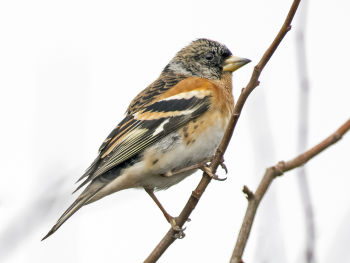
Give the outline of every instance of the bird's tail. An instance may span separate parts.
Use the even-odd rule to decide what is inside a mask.
[[[51,229],[42,239],[42,241],[44,240],[51,235],[67,220],[77,211],[83,206],[88,203],[96,194],[99,191],[105,186],[103,185],[99,185],[99,187],[95,187],[91,183],[79,196],[69,207],[58,220],[57,222]]]

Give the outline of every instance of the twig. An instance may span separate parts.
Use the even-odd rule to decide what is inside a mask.
[[[307,149],[308,133],[309,102],[309,83],[307,67],[305,40],[308,0],[305,0],[299,13],[299,25],[296,34],[296,59],[299,78],[299,86],[298,113],[299,117],[298,148],[298,152],[302,152]],[[304,255],[304,261],[308,263],[316,263],[315,252],[315,228],[313,207],[311,197],[310,189],[305,167],[301,167],[297,172],[297,178],[300,191],[301,201],[301,205],[303,209],[304,215],[306,238],[305,250],[303,251]]]
[[[277,48],[284,37],[291,28],[291,22],[294,16],[300,1],[301,0],[294,0],[292,6],[282,27],[270,46],[265,52],[259,62],[255,67],[249,82],[247,86],[242,91],[234,108],[234,112],[229,122],[227,129],[220,145],[209,167],[214,175],[221,161],[229,143],[243,107],[249,95],[259,84],[259,77],[263,69]],[[178,226],[182,227],[194,209],[211,180],[211,178],[205,173],[203,173],[203,177],[196,188],[192,193],[184,208],[176,220]],[[151,263],[156,262],[168,247],[175,241],[174,234],[174,230],[171,228],[143,263]]]
[[[312,148],[296,157],[286,162],[282,161],[275,165],[267,169],[257,189],[253,195],[249,200],[247,209],[242,224],[236,243],[230,262],[231,263],[236,263],[241,262],[243,253],[248,239],[255,215],[258,207],[262,199],[268,188],[274,179],[279,176],[288,171],[303,165],[315,156],[333,144],[340,140],[345,133],[350,130],[350,118],[334,133]]]

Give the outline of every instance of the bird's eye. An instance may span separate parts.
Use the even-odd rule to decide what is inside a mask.
[[[205,57],[206,60],[210,61],[214,58],[214,54],[211,52],[207,52],[209,53],[206,53],[204,57]]]
[[[222,57],[225,59],[228,58],[231,54],[228,50],[226,50],[222,53]]]

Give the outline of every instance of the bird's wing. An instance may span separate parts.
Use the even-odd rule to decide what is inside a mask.
[[[180,128],[190,121],[200,116],[210,108],[211,100],[215,86],[212,82],[202,78],[191,77],[181,81],[171,88],[155,97],[152,101],[145,105],[137,111],[131,111],[124,119],[111,133],[107,138],[101,147],[99,156],[88,169],[81,179],[86,176],[89,176],[78,188],[106,172],[137,154],[141,152],[154,143]]]
[[[130,104],[127,110],[127,114],[132,114],[137,112],[143,108],[146,105],[150,104],[154,99],[176,86],[180,81],[184,80],[187,76],[179,74],[175,74],[169,72],[165,74],[162,74],[159,78],[146,88],[137,95]]]

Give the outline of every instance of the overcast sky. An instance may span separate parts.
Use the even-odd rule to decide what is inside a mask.
[[[51,237],[43,242],[39,242],[75,197],[70,194],[75,188],[74,184],[95,157],[100,144],[121,119],[131,99],[154,80],[177,51],[196,38],[204,37],[216,40],[228,46],[234,55],[250,58],[253,62],[234,73],[234,91],[236,98],[247,83],[253,68],[275,36],[283,22],[292,1],[267,0],[263,1],[74,1],[0,1],[0,113],[1,117],[0,156],[2,167],[0,189],[0,261],[8,263],[33,262],[142,262],[170,227],[156,206],[143,190],[128,190],[112,195],[82,209],[68,221]],[[254,190],[265,169],[280,160],[293,158],[297,154],[298,78],[296,64],[295,28],[299,25],[297,15],[292,28],[262,73],[259,86],[248,99],[225,157],[229,172],[227,181],[211,183],[187,224],[186,237],[175,242],[158,262],[228,262],[232,251],[247,203],[241,191],[244,184]],[[349,64],[350,59],[349,14],[349,0],[310,1],[306,28],[307,58],[311,89],[309,146],[315,145],[349,118],[350,109]],[[315,212],[317,246],[316,250],[318,262],[346,262],[350,260],[349,244],[350,240],[350,197],[348,193],[350,178],[350,136],[346,135],[343,140],[311,161],[307,166]],[[245,262],[260,262],[267,257],[270,262],[300,262],[305,240],[305,232],[299,193],[295,173],[291,172],[274,182],[259,211],[244,257]],[[172,215],[178,215],[200,178],[200,172],[166,191],[158,193],[159,199]]]

